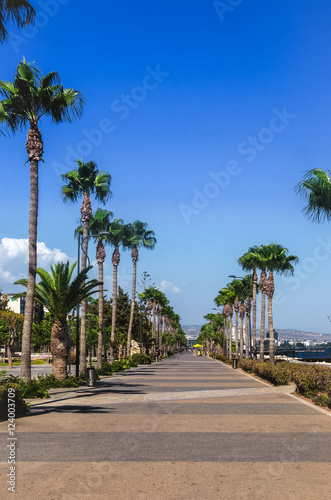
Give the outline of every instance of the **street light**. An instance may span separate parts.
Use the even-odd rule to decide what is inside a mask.
[[[249,358],[252,359],[252,346],[251,329],[251,315],[249,311],[249,333],[249,350],[248,348],[249,354]],[[245,279],[244,277],[240,277],[233,275],[228,275],[228,277],[236,279],[244,280]]]

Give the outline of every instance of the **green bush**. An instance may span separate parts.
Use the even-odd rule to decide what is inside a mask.
[[[297,387],[297,392],[309,398],[318,397],[319,394],[327,394],[331,400],[331,369],[325,367],[310,365],[302,365],[300,364],[297,370],[293,371],[293,379]]]
[[[62,388],[79,387],[81,383],[81,377],[71,376],[73,375],[68,375],[66,379],[63,381],[56,380],[53,374],[49,374],[47,375],[38,375],[38,380],[42,385],[48,389],[53,388]],[[85,379],[86,381],[86,376]]]
[[[232,364],[232,360],[230,360],[226,357],[228,356],[221,355],[219,354],[215,354],[215,359],[219,360],[224,363],[227,364],[231,365]]]
[[[291,383],[292,379],[292,368],[290,363],[278,363],[275,365],[271,365],[270,363],[249,359],[240,360],[238,366],[245,371],[255,374],[261,378],[265,379],[271,383],[276,386],[283,385],[287,385]]]
[[[141,353],[137,353],[132,355],[131,360],[139,364],[148,365],[146,364],[151,364],[151,359],[147,354]]]
[[[271,363],[254,360],[244,359],[239,361],[239,367],[249,373],[253,373],[277,386],[280,385],[287,385],[293,382],[296,384],[296,392],[308,398],[312,399],[316,404],[331,407],[331,369],[327,367],[282,361],[277,362],[276,365],[269,365]]]
[[[99,375],[109,376],[112,375],[113,371],[112,370],[112,365],[108,362],[103,362],[101,368],[96,370]]]
[[[15,418],[17,417],[24,416],[28,411],[28,404],[24,400],[21,388],[19,384],[12,382],[7,382],[0,385],[0,421],[8,420],[8,418],[11,414],[10,413],[9,403],[12,403],[12,401],[8,401],[8,398],[15,400],[15,408],[14,410]],[[9,390],[10,388],[15,390],[15,396],[13,397],[12,391]],[[9,409],[9,415],[7,414]]]

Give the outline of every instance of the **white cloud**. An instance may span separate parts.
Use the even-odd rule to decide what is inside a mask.
[[[2,238],[0,245],[0,285],[3,291],[13,292],[13,284],[16,280],[27,277],[28,255],[28,239],[21,239],[7,238]],[[58,248],[50,249],[41,241],[37,246],[38,261],[37,266],[48,269],[56,262],[68,260],[68,256]]]
[[[174,282],[165,281],[167,280],[162,280],[158,288],[163,292],[167,292],[166,291],[174,293],[180,293],[181,291],[181,289],[177,286],[172,283]]]

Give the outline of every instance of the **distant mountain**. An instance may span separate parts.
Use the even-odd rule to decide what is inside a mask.
[[[185,333],[186,337],[189,339],[195,339],[199,336],[201,327],[203,325],[182,325],[182,328]]]
[[[301,341],[308,340],[315,342],[331,342],[331,334],[321,333],[317,332],[305,331],[293,329],[281,329],[275,328],[275,330],[278,334],[278,339],[282,341],[288,340],[292,340],[295,342]],[[186,335],[187,339],[195,339],[199,336],[201,327],[203,325],[182,325],[182,328]],[[260,331],[261,330],[257,329],[257,338],[260,339]]]
[[[280,329],[274,328],[278,333],[278,340],[287,340],[300,341],[309,340],[315,342],[331,342],[331,334],[307,331],[303,331],[294,329]],[[258,337],[260,336],[260,331],[257,329]]]

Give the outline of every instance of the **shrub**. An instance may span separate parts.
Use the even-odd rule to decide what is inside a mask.
[[[151,359],[147,354],[141,353],[136,353],[132,355],[131,360],[139,364],[148,365],[146,364],[151,364]]]
[[[103,362],[101,368],[96,370],[99,375],[102,375],[107,376],[112,375],[113,371],[112,370],[112,365],[108,362]]]
[[[24,400],[21,388],[19,384],[11,382],[7,382],[0,385],[0,420],[8,420],[8,409],[9,411],[8,391],[10,388],[15,390],[15,396],[12,395],[12,391],[9,391],[9,398],[15,400],[15,418],[21,416],[25,415],[28,411],[28,404]]]
[[[63,388],[78,387],[81,383],[81,377],[71,376],[73,375],[68,375],[66,379],[63,381],[56,380],[53,374],[49,374],[47,375],[38,375],[38,379],[43,386],[49,389],[50,388]]]
[[[215,359],[219,360],[224,363],[227,364],[231,365],[232,364],[232,360],[229,360],[226,356],[218,354],[215,354]]]
[[[329,368],[311,365],[299,365],[298,369],[293,372],[293,379],[297,387],[297,392],[301,394],[306,397],[313,398],[317,396],[321,393],[327,393],[331,398],[331,371]]]
[[[255,374],[261,378],[267,380],[271,383],[276,386],[283,385],[288,385],[292,380],[292,372],[291,368],[290,363],[279,363],[275,365],[271,365],[270,363],[249,359],[244,359],[239,361],[239,367],[247,372]]]

